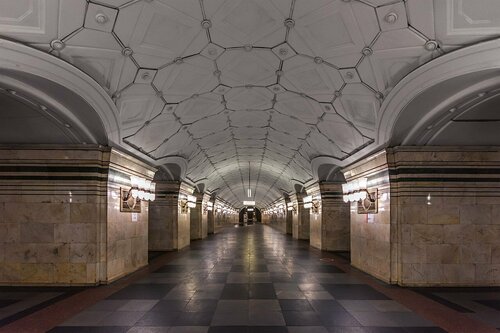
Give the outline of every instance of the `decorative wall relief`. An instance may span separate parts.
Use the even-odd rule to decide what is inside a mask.
[[[361,200],[357,201],[357,213],[360,214],[373,214],[378,213],[378,189],[374,189],[376,190],[368,190],[369,194],[366,198]]]
[[[122,212],[133,213],[140,213],[141,211],[141,199],[132,197],[132,196],[129,189],[121,188],[120,189],[121,196],[120,205],[120,211]]]

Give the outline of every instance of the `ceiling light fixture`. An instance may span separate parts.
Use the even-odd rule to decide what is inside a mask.
[[[247,196],[250,198],[252,197],[252,192],[250,186],[250,162],[248,162],[249,164],[248,182]]]

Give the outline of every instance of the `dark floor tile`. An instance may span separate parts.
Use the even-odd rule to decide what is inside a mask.
[[[176,327],[177,326],[209,326],[213,316],[213,311],[209,312],[185,312],[180,315],[175,322]]]
[[[270,274],[270,278],[271,282],[276,283],[281,283],[294,282],[290,274],[284,273],[279,273],[271,272]]]
[[[218,300],[206,299],[193,299],[192,301],[191,299],[185,308],[184,311],[189,312],[214,312],[217,306]]]
[[[137,322],[136,322],[135,326],[174,326],[176,322],[178,317],[183,313],[181,312],[148,312]]]
[[[313,267],[308,268],[308,271],[318,273],[345,273],[343,270],[335,266],[327,264],[322,264],[324,265],[311,266]]]
[[[182,300],[161,300],[149,311],[158,312],[172,312],[170,311],[176,312],[183,311],[188,303],[188,301]]]
[[[249,327],[247,332],[250,333],[287,333],[288,331],[286,327],[287,326],[252,326],[254,327]]]
[[[340,312],[323,312],[319,313],[319,316],[324,327],[325,326],[341,326],[345,327],[354,326],[362,326],[353,316],[346,311]]]
[[[209,328],[208,333],[249,333],[249,327],[245,326],[213,326]]]
[[[315,311],[283,311],[283,316],[285,320],[287,326],[321,326],[322,324],[321,320]]]
[[[250,271],[253,272],[268,272],[268,269],[266,264],[257,264],[255,265],[250,265]]]
[[[130,285],[111,295],[108,299],[162,299],[176,284],[133,284],[135,285]]]
[[[336,326],[334,327],[326,327],[329,333],[369,333],[367,329],[370,329],[366,327],[344,327]]]
[[[345,308],[336,301],[334,300],[310,300],[309,302],[315,311],[320,312],[346,312]]]
[[[206,283],[225,283],[227,279],[228,274],[226,273],[210,273],[206,278]]]
[[[193,270],[194,268],[193,266],[179,265],[165,265],[154,272],[157,273],[187,273]]]
[[[406,333],[404,329],[400,327],[364,327],[364,330],[366,330],[362,333]]]
[[[292,299],[281,299],[283,300],[279,300],[279,301],[282,311],[311,311],[315,310],[311,307],[311,305],[308,300]]]
[[[131,327],[113,326],[100,327],[94,326],[60,326],[52,329],[47,332],[50,333],[126,333]]]
[[[403,328],[406,333],[446,333],[447,331],[438,327],[405,327]]]
[[[386,300],[391,299],[367,285],[361,284],[322,284],[326,291],[328,291],[335,299],[344,300]]]
[[[249,295],[249,289],[248,285],[244,284],[226,284],[222,292],[220,299],[248,299]]]
[[[231,272],[248,272],[249,270],[249,266],[247,265],[233,265],[231,268]]]
[[[273,284],[271,283],[261,283],[259,284],[250,284],[249,287],[249,298],[252,299],[275,299],[276,295]]]

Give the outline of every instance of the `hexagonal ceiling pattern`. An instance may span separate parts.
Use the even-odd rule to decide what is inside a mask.
[[[171,156],[184,157],[188,162],[187,178],[194,183],[204,183],[206,188],[237,207],[246,199],[247,187],[252,188],[252,197],[263,207],[299,184],[312,180],[311,159],[326,156],[342,161],[373,143],[381,103],[394,86],[413,69],[448,51],[500,34],[499,1],[484,1],[483,7],[466,0],[97,0],[5,0],[0,2],[0,35],[26,43],[68,61],[94,78],[112,97],[119,111],[122,143],[155,160]]]

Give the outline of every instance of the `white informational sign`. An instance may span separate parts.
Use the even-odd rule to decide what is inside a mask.
[[[132,213],[132,222],[137,222],[138,220],[138,213]]]

